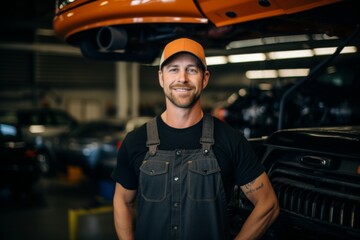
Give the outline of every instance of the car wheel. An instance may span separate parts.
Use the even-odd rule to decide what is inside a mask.
[[[51,173],[51,160],[49,154],[45,152],[40,152],[37,157],[39,165],[40,171],[44,176],[49,176]]]

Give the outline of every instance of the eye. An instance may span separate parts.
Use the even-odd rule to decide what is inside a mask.
[[[196,74],[200,71],[195,67],[189,67],[187,70],[188,73],[191,74]]]
[[[170,67],[168,70],[168,72],[175,73],[178,71],[178,68],[174,67]]]

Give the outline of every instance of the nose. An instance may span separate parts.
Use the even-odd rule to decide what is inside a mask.
[[[177,81],[182,83],[187,82],[187,76],[186,71],[185,69],[181,69],[179,72],[178,80]]]

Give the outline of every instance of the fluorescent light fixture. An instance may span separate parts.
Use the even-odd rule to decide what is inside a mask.
[[[307,49],[305,50],[297,50],[281,51],[269,52],[268,55],[269,59],[276,60],[281,59],[300,58],[311,57],[315,55],[311,49]]]
[[[355,46],[346,46],[348,47],[344,47],[340,53],[340,54],[355,53],[357,52],[357,47]]]
[[[245,75],[248,79],[261,79],[276,78],[280,77],[284,78],[289,77],[304,77],[308,75],[310,71],[310,69],[304,68],[300,68],[298,69],[283,69],[275,70],[277,69],[269,70],[251,70],[246,72]],[[266,90],[265,88],[267,87],[264,87],[265,91]]]
[[[255,62],[259,61],[274,60],[284,59],[301,58],[312,57],[315,55],[319,56],[324,55],[331,55],[336,51],[336,47],[329,47],[325,48],[320,48],[300,50],[277,51],[265,53],[258,53],[238,54],[234,54],[226,56],[216,56],[206,57],[207,65],[220,65],[230,63]],[[341,52],[341,54],[356,53],[357,51],[357,46],[346,46]],[[158,57],[151,65],[158,65],[160,61]],[[298,39],[302,39],[302,35],[298,35]],[[0,43],[0,49],[2,46]]]
[[[212,57],[206,57],[206,61],[207,65],[217,65],[226,64],[227,62],[227,58],[224,56],[214,56]]]
[[[303,77],[308,75],[310,71],[310,69],[306,68],[302,68],[304,69],[279,69],[278,72],[278,76],[281,77]]]
[[[283,36],[271,37],[252,39],[248,40],[244,40],[234,41],[229,43],[226,48],[228,49],[241,48],[256,46],[260,46],[265,45],[282,43],[295,42],[307,41],[311,38],[307,35],[291,35],[289,36]]]
[[[227,46],[226,48],[229,49],[242,48],[255,46],[259,46],[264,45],[262,37],[257,39],[243,40],[230,42]]]
[[[46,29],[40,28],[35,30],[36,34],[36,35],[41,36],[54,36],[55,34],[54,35],[54,30],[52,29]]]
[[[330,55],[332,54],[336,51],[336,47],[329,47],[325,48],[315,48],[314,50],[314,54],[319,56],[320,55]]]
[[[336,50],[338,48],[334,47],[328,47],[326,48],[315,48],[314,51],[315,55],[329,55],[333,54]],[[357,52],[357,48],[354,46],[346,46],[348,47],[344,47],[340,53],[341,54],[351,53],[355,53]]]
[[[286,43],[293,42],[297,42],[308,41],[309,40],[309,36],[307,35],[291,35],[289,36],[283,36],[271,37],[263,38],[263,40],[264,44],[268,45],[271,44]]]
[[[313,40],[331,40],[338,39],[338,37],[336,36],[330,36],[326,34],[313,34],[312,37]]]
[[[266,55],[263,53],[253,53],[251,54],[243,54],[229,55],[228,58],[229,62],[232,63],[247,62],[262,61],[266,60]]]
[[[275,70],[248,70],[250,71],[246,71],[245,76],[249,79],[255,79],[272,78],[277,78],[278,76],[277,71]]]

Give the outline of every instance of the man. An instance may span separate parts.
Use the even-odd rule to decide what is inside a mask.
[[[267,175],[257,159],[250,146],[242,134],[219,120],[203,112],[199,96],[208,83],[210,75],[206,63],[204,51],[200,44],[187,38],[180,38],[169,43],[164,49],[160,62],[158,77],[166,98],[166,110],[159,116],[126,136],[118,154],[117,166],[112,175],[113,179],[117,182],[114,197],[114,217],[116,231],[119,239],[160,240],[180,239],[185,240],[230,240],[228,219],[226,208],[235,183],[239,186],[255,207],[235,239],[259,239],[276,218],[279,212],[277,199]]]

